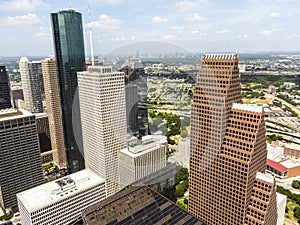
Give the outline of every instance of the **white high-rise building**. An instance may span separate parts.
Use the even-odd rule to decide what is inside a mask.
[[[121,186],[124,187],[138,180],[156,172],[165,167],[166,167],[166,153],[168,146],[167,142],[161,143],[151,137],[151,135],[147,135],[144,140],[137,140],[135,144],[130,139],[131,145],[121,150],[119,154],[119,160],[120,178]]]
[[[101,66],[90,66],[86,72],[78,72],[78,79],[79,97],[81,116],[85,162],[85,166],[93,171],[106,181],[107,195],[109,196],[120,190],[120,181],[118,163],[118,152],[126,146],[127,128],[126,117],[125,94],[125,81],[123,72],[113,72],[111,67]]]
[[[27,110],[34,113],[39,113],[43,112],[43,106],[42,101],[44,97],[43,77],[42,72],[42,68],[41,63],[40,61],[36,61],[30,62],[29,61],[27,57],[21,57],[21,58],[19,62],[19,66],[22,83],[24,97],[26,109]]]
[[[42,185],[33,188],[17,194],[18,205],[22,224],[27,225],[59,225],[70,224],[80,216],[83,210],[93,205],[106,198],[105,181],[90,170],[85,169],[70,175]]]

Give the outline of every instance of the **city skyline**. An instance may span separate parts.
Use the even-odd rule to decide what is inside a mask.
[[[0,30],[6,34],[1,37],[2,56],[19,56],[23,55],[30,56],[53,55],[53,51],[50,20],[50,13],[71,7],[83,14],[85,45],[87,55],[89,55],[88,18],[88,3],[91,9],[91,22],[93,33],[94,51],[96,55],[108,52],[120,46],[136,42],[151,41],[161,41],[171,43],[182,47],[192,52],[229,51],[233,52],[274,51],[300,51],[298,40],[300,34],[296,29],[300,16],[297,10],[299,2],[292,0],[255,0],[223,2],[219,0],[196,0],[192,1],[182,0],[161,2],[157,1],[146,2],[114,0],[104,0],[99,1],[91,0],[87,2],[73,1],[64,1],[52,2],[48,0],[5,0],[0,3]]]

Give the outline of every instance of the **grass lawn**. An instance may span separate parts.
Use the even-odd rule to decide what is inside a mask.
[[[269,100],[262,99],[258,99],[252,98],[254,99],[247,99],[242,102],[245,104],[268,104],[269,102]]]
[[[299,206],[293,201],[288,199],[287,204],[288,210],[289,208],[288,213],[285,213],[285,218],[296,223],[298,223],[298,220],[293,216],[294,212],[293,211],[296,206]]]

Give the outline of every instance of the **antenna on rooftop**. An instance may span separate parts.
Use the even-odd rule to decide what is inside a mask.
[[[88,5],[88,9],[89,23],[89,30],[90,42],[91,58],[92,66],[94,66],[94,59],[93,46],[92,35],[91,20],[90,9],[90,5]]]

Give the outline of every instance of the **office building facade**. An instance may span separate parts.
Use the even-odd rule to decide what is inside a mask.
[[[40,114],[35,114],[36,116],[37,126],[37,130],[39,138],[40,148],[41,153],[48,151],[52,149],[51,144],[51,138],[49,125],[48,114],[46,113],[38,113]]]
[[[105,181],[94,173],[88,170],[83,170],[78,172],[33,188],[17,194],[18,204],[22,224],[31,225],[60,225],[69,224],[80,216],[83,210],[93,205],[106,198],[105,185]]]
[[[168,143],[159,143],[153,139],[149,139],[145,140],[139,140],[134,144],[123,149],[119,153],[119,160],[120,180],[121,186],[124,187],[140,179],[145,177],[158,171],[166,166],[166,152],[168,147]]]
[[[84,152],[86,168],[90,169],[106,180],[107,191],[108,197],[120,190],[120,181],[118,163],[118,152],[126,146],[126,139],[127,135],[126,128],[125,88],[124,73],[120,72],[113,72],[112,67],[98,66],[90,66],[86,72],[78,72],[78,80],[82,127]]]
[[[11,97],[10,84],[9,77],[6,70],[5,66],[0,66],[0,110],[3,109],[10,108],[12,107],[11,102]]]
[[[47,111],[48,116],[50,133],[51,145],[53,153],[53,161],[61,168],[67,168],[67,160],[65,147],[64,140],[64,136],[62,118],[61,103],[59,87],[59,82],[56,67],[55,58],[49,58],[42,61],[42,68],[44,83],[45,95],[46,99]]]
[[[43,83],[42,66],[40,61],[36,61],[30,62],[29,61],[27,57],[21,57],[21,58],[19,62],[19,66],[22,83],[24,98],[25,102],[26,110],[31,112],[34,113],[42,113],[43,111],[43,104],[42,102],[44,98],[44,87]]]
[[[256,217],[255,213],[248,216],[250,206],[253,202],[253,198],[257,192],[263,194],[258,175],[265,172],[267,152],[266,148],[264,114],[262,107],[242,105],[242,101],[238,63],[238,58],[236,54],[210,54],[202,56],[202,63],[194,92],[191,110],[191,142],[190,165],[189,194],[189,212],[202,220],[206,225],[223,224],[276,224],[277,212],[267,206],[267,217]],[[267,179],[268,191],[272,192],[269,200],[265,205],[274,207],[275,184]]]
[[[57,70],[60,93],[61,104],[62,120],[64,135],[64,142],[67,155],[68,170],[72,173],[80,170],[84,168],[84,160],[82,143],[82,139],[80,115],[80,109],[79,107],[77,73],[79,71],[85,71],[85,57],[83,33],[82,17],[81,14],[72,9],[61,11],[57,13],[52,13],[51,17],[53,37],[55,50],[55,55]]]
[[[144,136],[149,134],[148,113],[147,92],[148,94],[147,78],[145,74],[144,68],[140,62],[140,61],[136,59],[132,59],[125,62],[122,66],[121,71],[125,73],[126,95],[126,115],[128,126],[128,133],[135,136],[140,137]]]
[[[24,110],[6,109],[0,111],[0,141],[1,145],[0,152],[0,158],[1,162],[0,171],[0,203],[2,208],[10,208],[14,209],[17,205],[16,194],[27,189],[40,185],[44,182],[40,153],[39,143],[35,116],[29,112]]]

